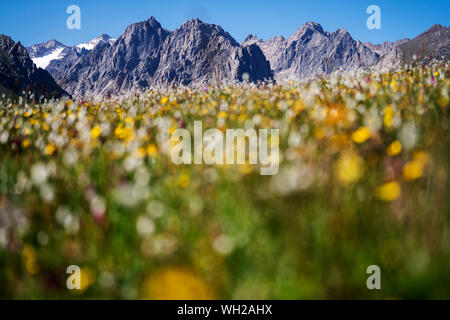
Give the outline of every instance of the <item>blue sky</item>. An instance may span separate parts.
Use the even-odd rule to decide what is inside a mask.
[[[197,17],[206,22],[219,24],[237,40],[242,41],[248,33],[252,33],[264,39],[268,39],[277,35],[289,36],[303,24],[308,21],[320,22],[327,31],[334,31],[340,28],[346,28],[355,39],[377,43],[389,40],[394,41],[405,37],[413,38],[436,23],[449,26],[450,18],[450,0],[418,1],[414,0],[249,0],[96,0],[10,0],[2,2],[0,12],[0,32],[20,41],[27,46],[52,39],[56,39],[68,45],[73,45],[90,40],[103,33],[116,37],[122,33],[126,26],[132,23],[145,20],[154,15],[165,29],[174,30],[188,19]],[[366,26],[367,15],[366,10],[370,4],[378,5],[381,9],[382,30],[369,30]],[[73,4],[81,7],[81,30],[70,30],[66,28],[66,8]]]

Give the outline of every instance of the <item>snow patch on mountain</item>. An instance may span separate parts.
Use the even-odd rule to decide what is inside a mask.
[[[64,58],[63,52],[65,48],[64,47],[60,47],[55,49],[45,56],[34,58],[32,60],[38,68],[46,69],[48,65],[49,65],[51,61],[55,60],[59,60],[63,58]]]
[[[104,34],[88,42],[77,45],[76,48],[83,49],[90,51],[94,49],[99,43],[103,43],[108,42],[111,44],[113,44],[114,43],[116,39],[111,38],[109,35],[106,35]]]

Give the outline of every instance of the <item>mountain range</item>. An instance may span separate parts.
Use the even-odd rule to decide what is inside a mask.
[[[406,63],[427,63],[433,59],[450,60],[450,28],[436,25],[412,40],[407,39],[379,44],[364,43],[353,39],[345,29],[340,29],[334,32],[325,31],[319,23],[307,22],[288,38],[279,36],[265,41],[251,34],[240,44],[220,26],[203,22],[198,19],[188,21],[173,31],[165,30],[155,18],[152,17],[146,21],[132,24],[116,39],[103,35],[86,43],[71,47],[54,40],[32,46],[26,49],[37,67],[44,69],[55,79],[59,86],[76,98],[122,94],[131,90],[162,86],[204,86],[213,82],[224,82],[248,80],[254,82],[272,80],[279,82],[292,79],[305,79],[327,75],[334,72],[342,72],[368,68],[380,70],[397,68]]]

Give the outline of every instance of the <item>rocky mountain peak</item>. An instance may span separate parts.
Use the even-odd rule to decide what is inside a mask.
[[[350,36],[350,35],[346,29],[342,28],[339,29],[334,32],[335,36],[336,35],[344,37],[346,36]]]
[[[157,20],[154,16],[151,16],[147,21],[147,23],[156,27],[161,27],[160,23]]]
[[[27,50],[29,53],[31,58],[41,57],[46,55],[57,49],[62,48],[66,48],[67,46],[60,42],[54,39],[53,39],[46,42],[40,43],[27,48]]]
[[[290,36],[287,40],[289,43],[298,41],[301,43],[303,43],[311,41],[311,39],[315,38],[315,39],[329,36],[329,33],[323,30],[322,26],[318,23],[312,22],[307,22],[298,29],[295,33]]]
[[[258,40],[257,36],[252,34],[249,34],[249,36],[248,34],[244,40],[244,42],[247,42],[253,40]]]
[[[308,30],[310,31],[324,33],[324,31],[321,25],[321,24],[314,22],[307,22],[301,26],[294,34],[302,34],[308,31]]]
[[[112,39],[111,36],[110,36],[107,34],[101,34],[100,36],[96,38],[96,40],[107,41],[111,40]]]
[[[436,24],[434,25],[423,33],[424,34],[434,33],[436,32],[445,31],[447,28],[446,27],[441,25],[442,24]]]
[[[153,17],[151,17],[151,18],[145,21],[134,23],[130,25],[126,28],[124,32],[118,39],[128,37],[129,35],[138,34],[147,34],[153,32],[158,32],[159,30],[163,30],[163,29],[160,23]],[[168,33],[167,29],[166,32]]]
[[[45,43],[43,43],[43,46],[48,49],[52,48],[61,47],[65,47],[65,45],[58,41],[54,39],[51,40]]]

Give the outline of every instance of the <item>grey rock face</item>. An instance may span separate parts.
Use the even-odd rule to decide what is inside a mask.
[[[275,74],[275,80],[280,81],[291,79],[302,79],[329,74],[335,71],[346,71],[369,66],[375,63],[378,59],[379,55],[368,48],[360,42],[353,39],[346,30],[342,29],[332,33],[323,30],[320,24],[312,22],[307,22],[292,35],[286,39],[279,37],[269,40],[265,42],[253,37],[248,38],[243,45],[252,43],[257,44],[262,50],[268,59]]]
[[[435,25],[412,40],[397,42],[397,45],[392,48],[384,55],[383,55],[374,67],[375,68],[382,71],[397,69],[404,64],[414,63],[425,64],[434,59],[440,61],[446,61],[450,60],[450,27],[446,27],[439,25]]]
[[[80,97],[86,95],[104,95],[110,93],[120,93],[134,88],[147,87],[151,81],[154,74],[159,65],[160,53],[162,44],[169,34],[153,17],[147,21],[131,25],[125,31],[113,44],[106,43],[100,44],[87,54],[83,55],[80,59],[73,64],[71,68],[64,72],[60,84],[75,96]]]
[[[26,49],[22,46],[20,42],[14,42],[9,36],[0,35],[0,86],[3,92],[12,93],[16,95],[22,94],[22,92],[33,93],[37,99],[39,97],[44,97],[48,98],[53,97],[57,98],[68,94],[59,87],[49,73],[41,68],[37,68],[30,58]]]
[[[416,61],[420,63],[428,63],[431,59],[444,60],[450,60],[450,27],[445,27],[441,25],[435,25],[417,37],[400,45],[399,47],[402,51],[406,62],[411,62]]]
[[[59,59],[55,59],[51,60],[45,70],[49,72],[53,77],[57,83],[60,83],[64,76],[70,69],[82,56],[88,52],[88,51],[83,48],[69,47],[65,47],[61,54],[63,56]]]
[[[241,47],[232,37],[219,26],[204,23],[197,19],[183,24],[180,28],[170,34],[162,47],[160,64],[154,78],[154,83],[158,84],[191,85],[201,85],[216,81],[224,81],[241,80],[244,73],[248,74],[250,81],[262,80],[271,78],[270,67],[261,50],[256,46]]]
[[[270,63],[271,68],[277,64],[282,54],[286,48],[286,42],[284,37],[280,36],[275,37],[269,40],[265,41],[262,40],[253,35],[249,35],[244,41],[242,45],[244,46],[248,46],[253,44],[258,46],[263,52],[267,59]]]
[[[406,42],[410,40],[405,38],[394,42],[388,41],[385,42],[381,44],[373,44],[368,42],[363,44],[370,49],[376,53],[381,57],[393,49]]]
[[[258,46],[250,45],[242,47],[226,32],[219,26],[204,23],[197,19],[187,22],[173,32],[167,31],[153,17],[146,21],[130,25],[120,37],[112,44],[108,43],[100,44],[91,51],[83,55],[77,57],[76,53],[72,53],[71,60],[52,63],[49,68],[55,77],[67,91],[76,96],[118,94],[126,92],[132,89],[140,89],[162,85],[185,85],[196,86],[218,81],[242,80],[244,74],[248,73],[248,80],[253,81],[272,79],[272,74],[269,63]]]
[[[393,47],[393,48],[383,55],[374,66],[371,67],[375,70],[386,72],[384,71],[394,70],[400,68],[402,65],[404,60],[404,56],[402,50],[398,47]]]

